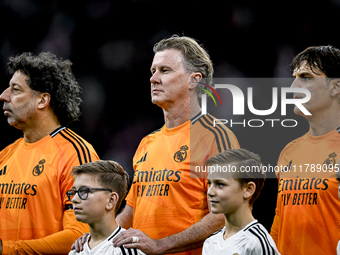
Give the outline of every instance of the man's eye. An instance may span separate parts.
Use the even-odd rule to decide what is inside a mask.
[[[299,78],[303,81],[308,81],[312,79],[314,78],[312,77],[311,76],[306,74],[302,74]]]

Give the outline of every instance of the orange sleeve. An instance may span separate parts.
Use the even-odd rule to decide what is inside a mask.
[[[276,205],[275,214],[273,222],[271,229],[270,234],[274,241],[277,247],[278,245],[279,236],[280,218],[280,199],[282,199],[278,196],[280,195],[278,192],[277,196],[277,200]],[[279,158],[280,159],[282,156],[282,151],[279,157]],[[279,176],[278,178],[277,177],[278,181],[280,180]],[[279,165],[279,161],[278,161],[277,165]],[[279,174],[280,173],[276,174],[279,175]],[[278,188],[279,190],[279,187]]]
[[[133,194],[134,184],[132,184],[127,196],[126,197],[126,204],[133,208],[134,206],[133,198]]]
[[[279,221],[279,216],[277,215],[275,215],[274,220],[272,225],[270,234],[272,237],[276,245],[278,244],[278,233],[279,223],[280,219]]]
[[[142,139],[137,148],[133,158],[133,171],[134,175],[135,173],[137,166],[137,161],[139,160],[141,156],[145,157],[146,149],[146,145],[148,140],[148,136],[147,136]],[[130,188],[125,199],[126,200],[126,204],[133,208],[135,207],[135,199],[134,201],[135,187],[134,176],[132,178],[132,183]]]
[[[84,232],[89,232],[89,228],[87,224],[86,225],[77,221],[74,215],[73,210],[65,210],[63,218],[64,216],[63,222],[64,230],[40,239],[29,240],[9,241],[3,241],[3,255],[24,254],[37,254],[41,255],[46,254],[68,254],[71,249],[72,244],[74,243],[76,239],[83,235]]]

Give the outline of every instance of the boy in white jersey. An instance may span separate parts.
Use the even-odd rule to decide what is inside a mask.
[[[73,203],[73,209],[77,220],[88,224],[90,228],[90,235],[87,237],[83,252],[77,253],[74,249],[68,254],[82,254],[86,255],[97,254],[110,254],[114,255],[127,254],[135,255],[144,253],[136,249],[129,249],[122,247],[114,247],[112,243],[112,239],[124,230],[116,223],[115,216],[127,191],[127,175],[124,170],[117,162],[111,161],[100,160],[95,162],[85,164],[80,166],[74,167],[71,173],[75,177],[73,188],[67,192],[68,199]],[[138,242],[138,240],[133,241]]]
[[[209,183],[208,196],[212,213],[225,215],[225,227],[215,233],[205,240],[203,248],[203,255],[220,255],[251,254],[256,255],[261,254],[276,255],[280,254],[273,240],[265,228],[255,220],[252,214],[252,205],[259,195],[265,180],[265,174],[262,170],[260,158],[259,156],[244,149],[235,149],[222,152],[208,159],[206,163],[208,171],[208,185]]]

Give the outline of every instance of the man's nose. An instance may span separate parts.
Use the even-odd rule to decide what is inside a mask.
[[[9,93],[9,88],[6,89],[2,92],[0,96],[0,100],[3,101],[9,102],[10,98],[9,95],[8,91]]]

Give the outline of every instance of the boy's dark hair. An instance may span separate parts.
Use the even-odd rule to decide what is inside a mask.
[[[329,46],[320,46],[316,47],[316,46],[309,47],[304,50],[294,57],[290,66],[291,71],[293,71],[300,68],[304,61],[306,61],[307,67],[310,68],[313,73],[318,74],[318,70],[322,72],[329,78],[340,78],[340,50],[332,46],[328,45]]]
[[[51,96],[51,100],[50,104],[56,116],[58,117],[61,124],[66,125],[78,119],[80,115],[80,110],[79,106],[82,101],[80,97],[81,89],[72,73],[71,68],[72,63],[68,60],[63,61],[62,58],[58,59],[54,54],[47,52],[43,52],[36,56],[29,52],[26,52],[19,55],[9,58],[8,69],[11,74],[15,73],[17,71],[21,71],[29,77],[27,81],[28,84],[33,90],[41,92],[48,92]]]
[[[252,197],[248,203],[252,206],[254,202],[258,197],[264,184],[266,177],[265,171],[263,173],[261,160],[259,156],[245,149],[233,149],[231,150],[224,151],[216,155],[209,158],[206,162],[206,166],[217,165],[222,165],[231,164],[237,168],[235,172],[232,173],[234,178],[239,181],[241,185],[246,184],[249,182],[254,182],[256,185],[256,189]],[[240,171],[241,166],[247,166],[253,171]]]
[[[128,176],[124,170],[121,165],[114,161],[106,160],[101,160],[92,162],[81,165],[74,167],[71,173],[74,177],[81,174],[87,174],[92,176],[101,186],[105,188],[110,189],[118,194],[119,198],[115,209],[115,213],[117,213],[122,202],[126,195],[128,186],[127,181]]]

